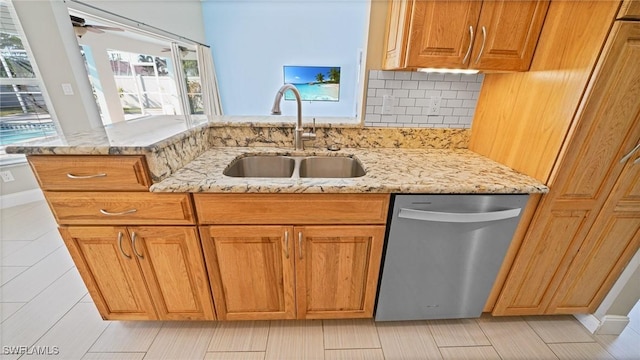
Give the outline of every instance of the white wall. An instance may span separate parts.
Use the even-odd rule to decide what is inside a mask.
[[[20,164],[8,165],[0,167],[0,171],[10,171],[15,180],[10,182],[2,182],[0,179],[0,196],[16,193],[28,191],[38,188],[38,184],[29,166],[25,162]]]
[[[282,1],[264,0],[229,1],[204,0],[202,6],[207,41],[212,47],[223,107],[224,115],[268,115],[277,91],[283,83],[283,65],[328,66],[341,66],[340,102],[303,102],[303,116],[355,116],[358,72],[358,50],[364,48],[367,35],[366,26],[369,15],[368,1],[362,0],[325,1],[315,0]],[[295,101],[282,101],[283,115],[294,115],[295,111]]]
[[[613,333],[609,330],[614,329],[613,334],[619,334],[624,327],[606,326],[608,321],[621,321],[624,326],[629,320],[627,316],[636,303],[640,300],[640,251],[639,249],[629,263],[612,288],[593,315],[602,322],[601,327],[605,327],[604,331],[598,331],[603,334]]]
[[[82,0],[82,2],[109,12],[117,14],[125,17],[187,38],[201,43],[205,43],[204,23],[201,10],[201,4],[200,0],[172,0],[168,1],[148,0],[129,0],[125,1],[121,0]],[[71,2],[70,7],[74,7]]]

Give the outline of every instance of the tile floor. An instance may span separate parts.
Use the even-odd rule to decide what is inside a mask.
[[[44,201],[1,210],[1,227],[0,342],[2,346],[1,359],[80,359],[95,360],[204,359],[208,360],[299,359],[368,359],[640,359],[640,305],[634,308],[632,322],[620,336],[592,336],[571,316],[494,318],[486,315],[478,319],[377,323],[367,320],[213,322],[120,322],[103,321],[98,314],[56,230],[56,225]],[[24,346],[50,353],[42,355],[34,354],[12,355],[10,346]]]

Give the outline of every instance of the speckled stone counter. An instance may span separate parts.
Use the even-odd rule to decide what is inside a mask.
[[[167,116],[132,121],[66,137],[46,139],[39,142],[7,147],[6,152],[33,155],[145,155],[154,184],[150,190],[156,192],[192,192],[339,193],[533,193],[546,192],[547,188],[535,179],[519,174],[504,166],[467,150],[470,132],[466,129],[389,128],[365,128],[348,124],[317,124],[317,140],[305,142],[307,152],[293,152],[293,118],[279,117],[282,122],[268,123],[274,117],[264,117],[255,122],[234,123],[226,121],[229,117],[220,117],[188,126],[183,119]],[[335,156],[357,156],[367,172],[362,178],[332,179],[233,178],[222,175],[225,167],[238,156],[263,153],[302,156],[320,155]],[[334,143],[343,149],[338,152],[330,152],[324,149]]]
[[[344,149],[337,152],[315,149],[300,151],[282,148],[254,147],[220,147],[210,149],[164,180],[151,186],[151,192],[214,192],[257,193],[466,193],[540,193],[548,191],[546,187],[534,179],[513,171],[507,167],[467,150],[382,148],[352,149]],[[354,156],[360,160],[366,171],[366,175],[355,178],[242,178],[224,176],[223,172],[227,165],[237,157],[251,155],[321,156]]]
[[[145,155],[153,182],[163,180],[201,154],[212,147],[229,146],[262,146],[292,148],[295,117],[261,117],[251,118],[246,122],[238,122],[236,117],[221,116],[211,118],[203,122],[187,125],[182,118],[173,116],[157,116],[152,118],[134,120],[68,136],[53,137],[30,143],[8,146],[6,153],[34,155]],[[306,142],[309,147],[325,148],[329,145],[337,144],[344,148],[381,147],[408,148],[467,148],[469,139],[469,129],[391,128],[365,128],[352,124],[330,123],[317,123],[317,140]],[[236,122],[227,121],[231,118],[235,118]],[[309,128],[310,124],[305,123],[305,128]],[[266,120],[279,121],[270,123]]]

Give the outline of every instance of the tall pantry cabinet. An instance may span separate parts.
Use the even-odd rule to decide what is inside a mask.
[[[511,106],[538,113],[520,117],[521,123],[508,123],[499,130],[513,133],[510,137],[499,138],[490,146],[481,146],[478,137],[497,125],[488,120],[491,110],[486,108],[493,95],[485,96],[474,130],[471,148],[546,182],[551,192],[543,196],[521,241],[521,245],[493,309],[493,315],[556,314],[594,312],[628,262],[640,246],[640,154],[637,146],[640,142],[640,32],[640,21],[613,21],[621,4],[613,2],[558,2],[551,5],[539,47],[532,68],[533,73],[523,78],[501,78],[496,81],[511,88],[530,85],[527,91],[539,91],[546,87],[551,92],[526,99],[526,89],[519,100],[511,100]],[[553,53],[566,55],[566,60],[553,63]],[[489,92],[494,80],[488,75],[489,87],[482,91]],[[579,33],[582,25],[592,34]],[[525,138],[536,139],[537,144],[530,141],[520,144]],[[594,42],[599,38],[607,35],[606,41]],[[545,76],[550,80],[545,83],[539,79]]]

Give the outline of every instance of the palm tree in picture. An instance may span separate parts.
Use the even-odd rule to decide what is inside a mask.
[[[320,83],[324,82],[324,74],[320,73],[319,72],[316,76],[316,81]]]
[[[340,72],[339,68],[331,68],[329,71],[329,78],[330,82],[335,83],[340,83]]]

